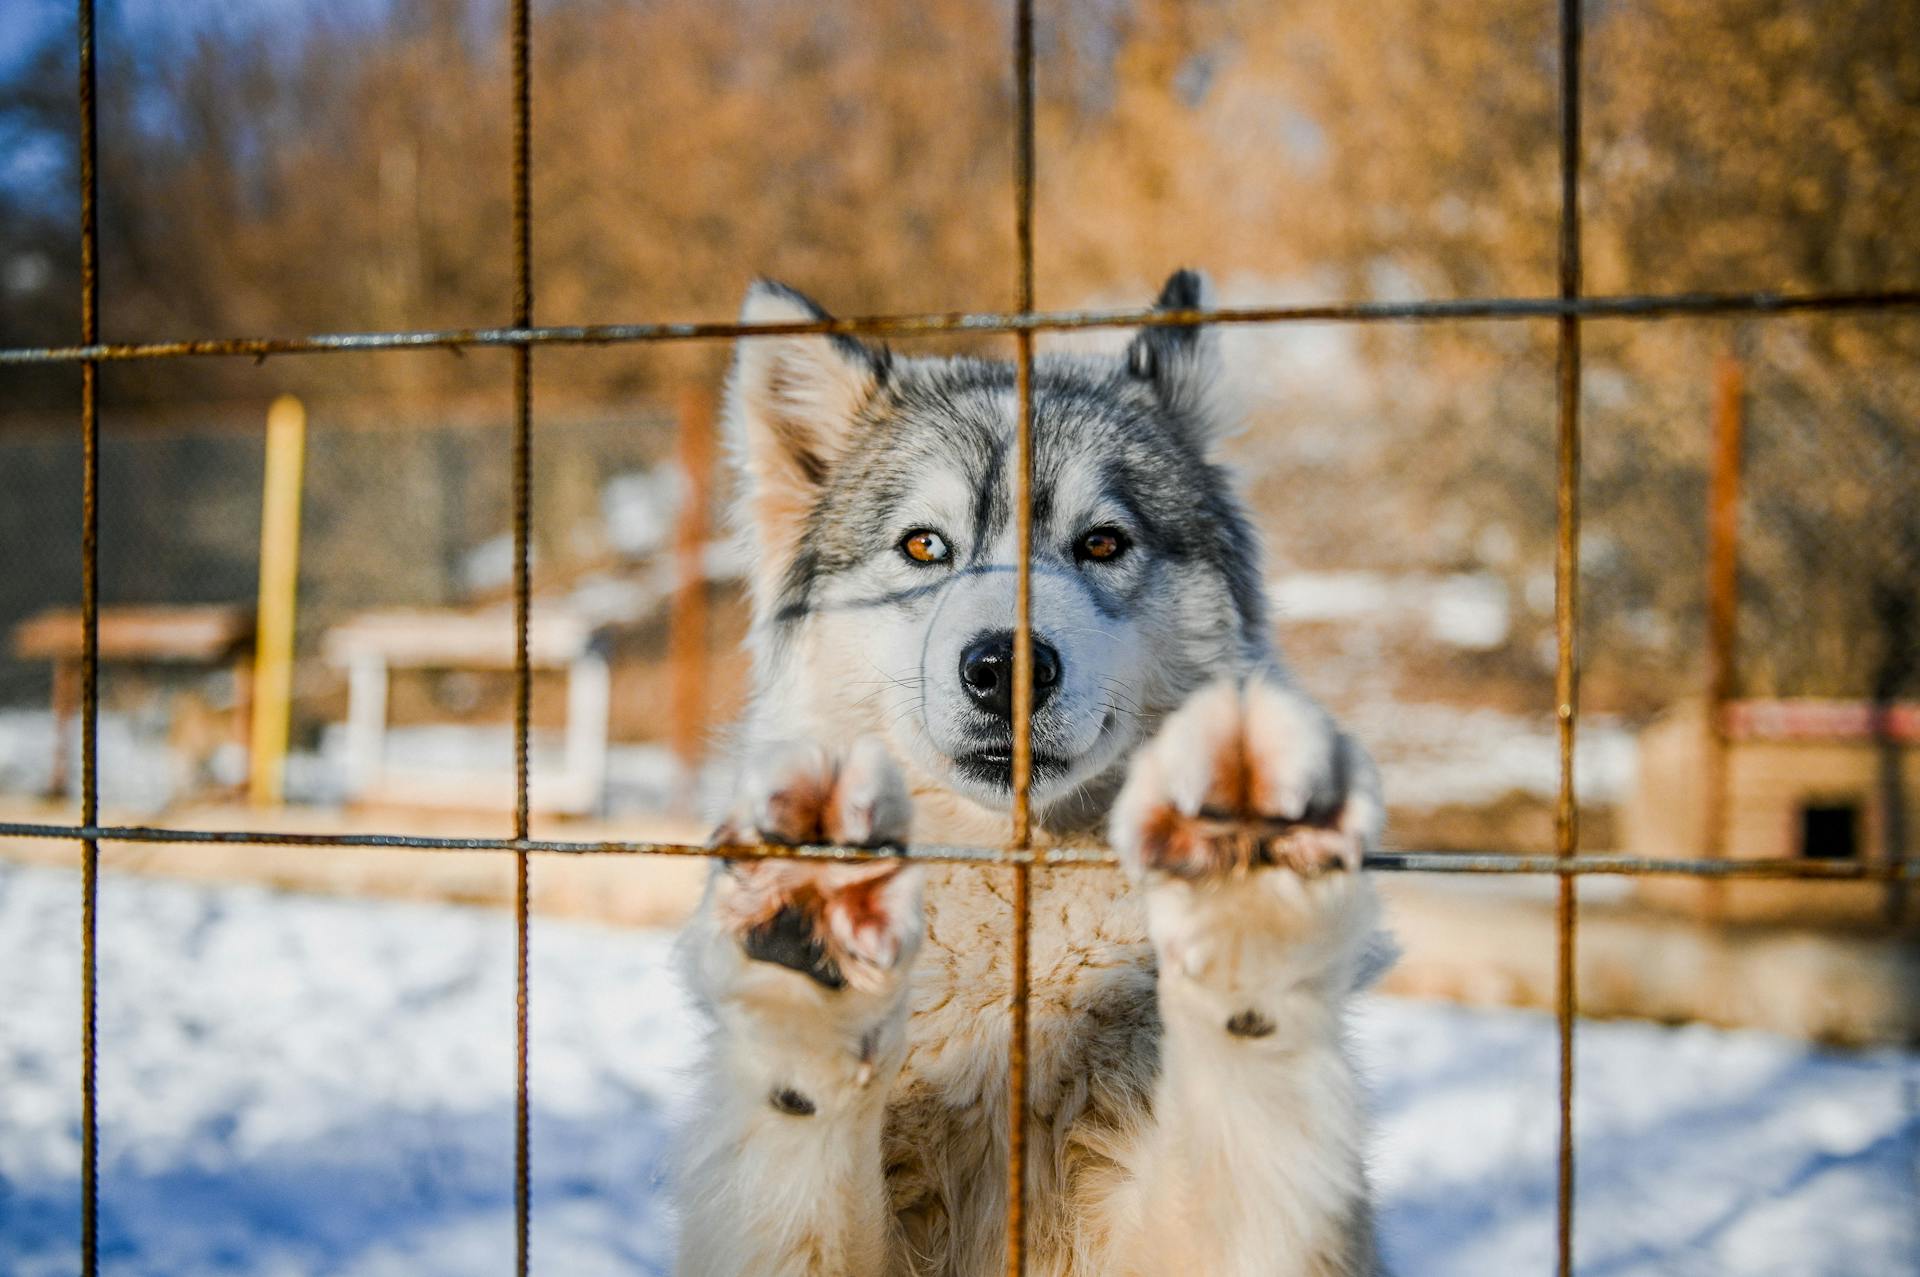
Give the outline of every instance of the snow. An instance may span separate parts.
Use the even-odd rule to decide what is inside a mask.
[[[1489,805],[1514,792],[1548,799],[1558,794],[1559,761],[1557,731],[1551,717],[1430,702],[1378,699],[1348,705],[1347,724],[1379,759],[1386,794],[1394,805],[1408,808]],[[1638,753],[1635,731],[1612,715],[1583,715],[1575,758],[1576,788],[1584,804],[1617,804],[1625,801],[1635,785]]]
[[[1559,792],[1558,744],[1552,717],[1402,699],[1364,700],[1346,705],[1348,723],[1380,760],[1387,792],[1395,806],[1411,808],[1488,805],[1516,792],[1547,799]],[[105,712],[100,719],[102,803],[134,818],[161,818],[172,804],[195,793],[201,782],[168,743],[163,725]],[[451,773],[498,771],[512,760],[511,726],[429,723],[391,727],[386,738],[386,757],[398,769]],[[1583,715],[1576,765],[1578,789],[1585,804],[1623,803],[1634,785],[1637,755],[1634,728],[1615,717]],[[666,806],[683,781],[671,753],[656,743],[610,744],[605,810],[617,814],[654,813]],[[48,786],[54,734],[51,715],[42,710],[0,710],[0,793],[38,794]],[[287,760],[286,788],[292,802],[333,806],[346,798],[345,724],[327,724],[316,751],[295,750]],[[559,736],[536,732],[532,743],[539,769],[559,765]],[[229,781],[242,772],[244,759],[215,755],[212,770]],[[77,732],[69,739],[69,775],[79,773]]]
[[[107,806],[145,813],[161,811],[190,781],[188,764],[166,746],[164,721],[153,711],[134,714],[100,714],[98,730],[98,766],[101,802]],[[49,786],[53,772],[55,725],[50,710],[0,709],[0,793],[43,793]],[[77,729],[68,732],[68,777],[79,775],[80,741]]]
[[[164,723],[150,718],[105,712],[100,715],[100,785],[103,805],[117,817],[164,820],[178,802],[206,792],[206,782],[168,742]],[[384,756],[397,770],[451,776],[497,773],[511,766],[513,755],[512,725],[421,723],[388,728]],[[611,814],[654,815],[672,808],[688,780],[671,749],[656,742],[610,743],[603,806]],[[53,717],[47,710],[0,710],[0,794],[40,795],[50,787],[55,736]],[[291,750],[286,761],[285,790],[291,802],[307,806],[333,807],[347,800],[347,724],[331,722],[321,730],[317,750]],[[556,772],[564,765],[562,734],[535,730],[530,741],[535,774]],[[212,780],[235,785],[245,778],[246,758],[232,742],[222,744],[207,761]],[[78,730],[68,732],[68,776],[78,776],[80,768]]]
[[[116,876],[109,847],[100,914],[102,1267],[114,1274],[447,1274],[512,1270],[513,925],[499,912],[313,897]],[[1583,1022],[1578,1035],[1579,1269],[1590,1276],[1920,1274],[1920,1055],[1889,1050],[1842,1055],[1759,1034]],[[665,1273],[672,1245],[662,1186],[668,1131],[685,1103],[684,1070],[697,1028],[667,973],[668,936],[537,918],[532,935],[533,1263],[536,1273]],[[1549,1273],[1553,1251],[1556,1044],[1552,1020],[1532,1013],[1473,1010],[1384,999],[1369,1002],[1356,1030],[1378,1111],[1374,1174],[1387,1253],[1396,1273],[1427,1275]],[[0,865],[0,1272],[28,1277],[74,1270],[78,1229],[78,906],[75,874]]]
[[[1483,572],[1441,574],[1346,571],[1342,572],[1292,572],[1269,583],[1268,592],[1277,615],[1288,623],[1366,622],[1378,625],[1413,623],[1423,628],[1428,638],[1448,646],[1472,650],[1492,650],[1506,642],[1512,629],[1508,587],[1498,576]]]

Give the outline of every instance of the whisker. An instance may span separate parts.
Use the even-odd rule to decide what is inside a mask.
[[[1105,678],[1102,682],[1103,690],[1109,697],[1125,701],[1136,715],[1144,718],[1145,712],[1137,700],[1127,691],[1118,686],[1115,680]]]
[[[1117,641],[1117,636],[1107,630],[1095,626],[1077,625],[1055,627],[1052,632],[1059,634],[1080,633],[1088,633],[1098,635],[1107,639]]]
[[[928,699],[924,695],[914,699],[899,708],[887,721],[886,727],[890,729],[908,716],[924,710]]]
[[[880,687],[851,703],[850,708],[857,709],[862,707],[885,692],[888,688]]]
[[[884,679],[897,685],[905,685],[910,682],[918,684],[925,682],[924,676],[916,676],[910,679],[904,679],[883,669],[869,656],[863,656],[863,658],[873,672],[880,675]]]

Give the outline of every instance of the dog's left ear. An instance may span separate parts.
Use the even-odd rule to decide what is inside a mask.
[[[1238,425],[1227,395],[1217,333],[1212,327],[1194,324],[1143,326],[1125,351],[1126,375],[1151,386],[1166,412],[1204,447]],[[1212,287],[1204,273],[1183,268],[1168,278],[1153,306],[1156,311],[1199,311],[1212,309]]]

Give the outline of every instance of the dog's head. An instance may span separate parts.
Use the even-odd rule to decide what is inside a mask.
[[[728,429],[742,477],[741,529],[749,542],[760,719],[767,728],[831,739],[869,730],[884,733],[901,756],[941,783],[989,807],[1009,802],[1017,532],[1014,517],[1017,400],[1013,366],[970,359],[908,359],[849,337],[809,335],[741,340],[727,395]],[[1033,368],[1032,609],[1035,666],[1031,794],[1041,809],[1104,774],[1194,686],[1260,657],[1268,642],[1253,534],[1211,450],[1226,428],[1216,341],[1203,327],[1144,327],[1119,357],[1041,356]],[[797,323],[827,318],[812,301],[778,284],[755,284],[742,311],[746,322]],[[1183,270],[1166,283],[1159,309],[1200,309],[1206,302],[1204,278]]]

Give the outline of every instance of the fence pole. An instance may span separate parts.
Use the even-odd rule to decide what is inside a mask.
[[[284,768],[289,739],[306,415],[302,402],[292,395],[280,395],[268,410],[250,738],[249,795],[254,807],[278,806],[284,798]]]
[[[1703,729],[1707,772],[1700,855],[1709,859],[1726,856],[1729,812],[1729,705],[1735,693],[1738,609],[1738,528],[1744,423],[1744,375],[1738,356],[1727,350],[1715,361],[1712,418],[1712,456],[1709,480],[1707,589],[1708,689]],[[1703,883],[1703,906],[1709,918],[1723,914],[1727,892],[1723,882]]]

